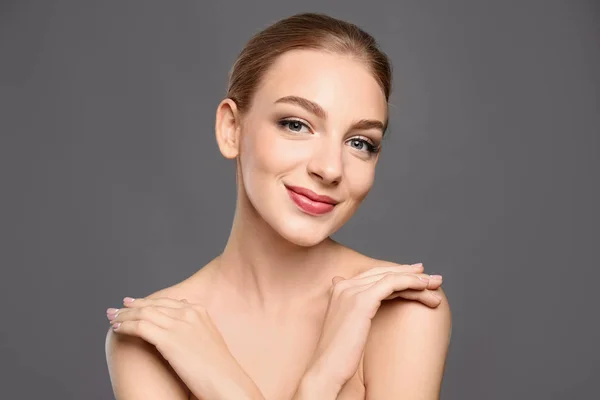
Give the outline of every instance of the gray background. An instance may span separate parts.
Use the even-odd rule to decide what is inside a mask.
[[[453,334],[441,399],[595,399],[600,352],[597,302],[600,180],[600,3],[592,1],[354,1],[350,2],[212,1],[4,1],[0,2],[0,94],[1,262],[0,397],[8,399],[110,399],[112,394],[105,361],[106,307],[118,306],[123,296],[140,296],[175,283],[193,273],[222,250],[230,230],[235,198],[234,164],[220,157],[213,134],[215,108],[225,93],[228,68],[251,35],[276,20],[298,12],[318,11],[355,22],[374,35],[394,62],[396,80],[389,133],[372,192],[356,216],[333,237],[367,254],[399,262],[424,262],[427,273],[443,273],[453,312]]]

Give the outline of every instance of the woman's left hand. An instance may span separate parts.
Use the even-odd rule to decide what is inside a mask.
[[[203,306],[171,298],[138,298],[130,302],[125,298],[124,307],[111,314],[107,309],[107,316],[111,322],[116,333],[136,336],[155,346],[161,354],[196,397],[212,399],[229,398],[260,398],[260,392],[254,383],[241,367],[229,350],[224,339]]]

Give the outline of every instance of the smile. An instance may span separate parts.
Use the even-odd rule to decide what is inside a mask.
[[[304,212],[313,215],[322,215],[332,211],[338,202],[330,197],[318,195],[308,189],[304,188],[286,185],[287,192],[292,201]]]

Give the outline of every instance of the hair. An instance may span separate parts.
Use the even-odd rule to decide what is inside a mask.
[[[372,36],[354,24],[319,13],[301,13],[278,21],[253,36],[243,49],[234,63],[229,75],[227,97],[235,102],[239,111],[242,115],[249,109],[253,96],[265,73],[275,61],[279,55],[291,50],[304,49],[321,50],[329,52],[348,55],[365,63],[380,86],[388,103],[391,91],[392,79],[392,67],[386,54],[380,50],[376,41]]]

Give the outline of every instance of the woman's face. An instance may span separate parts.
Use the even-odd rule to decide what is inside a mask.
[[[372,187],[379,149],[387,116],[387,104],[380,86],[364,64],[347,56],[312,50],[293,50],[280,56],[265,75],[244,118],[239,137],[239,164],[242,180],[241,185],[252,205],[267,223],[283,237],[297,245],[310,246],[319,243],[340,228],[354,213]],[[314,194],[330,198],[315,198]]]

